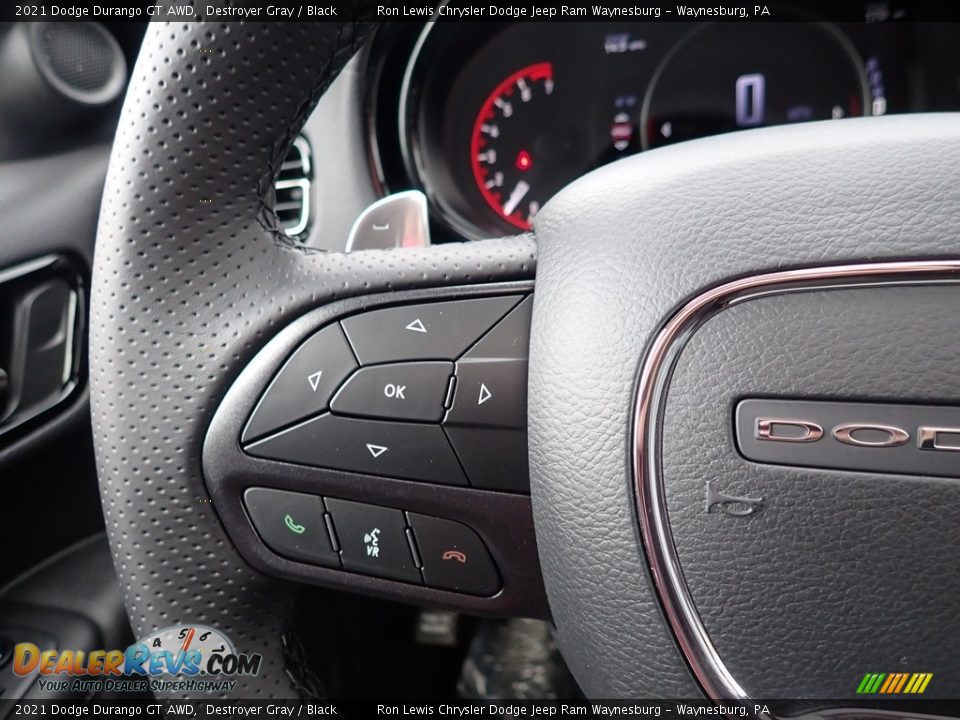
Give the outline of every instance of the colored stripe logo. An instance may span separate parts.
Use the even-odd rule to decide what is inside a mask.
[[[925,692],[933,676],[933,673],[866,673],[856,690],[856,694],[921,694]]]

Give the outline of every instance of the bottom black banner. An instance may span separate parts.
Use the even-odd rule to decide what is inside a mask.
[[[187,701],[113,700],[35,701],[0,700],[0,718],[43,717],[248,718],[366,718],[375,717],[408,718],[420,716],[452,718],[482,717],[503,718],[584,717],[588,718],[639,717],[697,718],[704,717],[754,718],[820,718],[833,720],[960,717],[960,700],[768,700],[734,701],[719,703],[702,700],[601,700],[564,701],[503,700],[469,701],[376,701],[372,700],[296,701],[194,700]]]

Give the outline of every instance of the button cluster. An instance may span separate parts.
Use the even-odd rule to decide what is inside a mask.
[[[262,541],[278,555],[302,562],[468,594],[488,597],[497,593],[501,586],[499,573],[484,543],[470,527],[449,520],[375,505],[267,488],[254,487],[245,490],[244,503],[252,523]]]
[[[512,295],[387,307],[350,316],[323,328],[303,343],[283,365],[256,406],[243,432],[241,441],[247,454],[279,461],[426,482],[522,492],[528,489],[526,426],[526,384],[532,296]]]

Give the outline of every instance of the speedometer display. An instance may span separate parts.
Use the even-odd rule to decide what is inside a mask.
[[[875,48],[866,57],[840,26],[809,21],[777,23],[471,23],[468,31],[454,24],[437,23],[424,30],[405,82],[404,163],[414,181],[426,190],[435,211],[457,235],[476,238],[528,230],[540,209],[566,185],[601,165],[667,144],[726,132],[780,124],[889,112],[891,81]]]
[[[798,22],[788,25],[767,25],[759,32],[748,32],[741,26],[717,23],[698,28],[679,44],[662,63],[646,94],[642,122],[644,147],[648,148],[725,132],[794,122],[862,116],[865,103],[866,80],[863,66],[850,42],[832,26],[813,22]]]

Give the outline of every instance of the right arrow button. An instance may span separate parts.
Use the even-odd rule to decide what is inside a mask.
[[[527,429],[526,399],[529,334],[532,300],[532,296],[525,299],[456,363],[457,388],[453,404],[444,422],[447,427],[481,427]]]
[[[456,363],[456,390],[452,406],[442,424],[472,484],[480,488],[525,492],[529,487],[527,457],[527,377],[529,332],[533,297],[528,297],[513,310]]]
[[[480,391],[478,399],[478,406],[483,404],[493,396],[485,384],[481,382]]]
[[[456,364],[457,386],[453,404],[444,422],[445,426],[513,428],[525,429],[527,424],[526,409],[527,360],[506,359],[478,360],[464,359]]]

